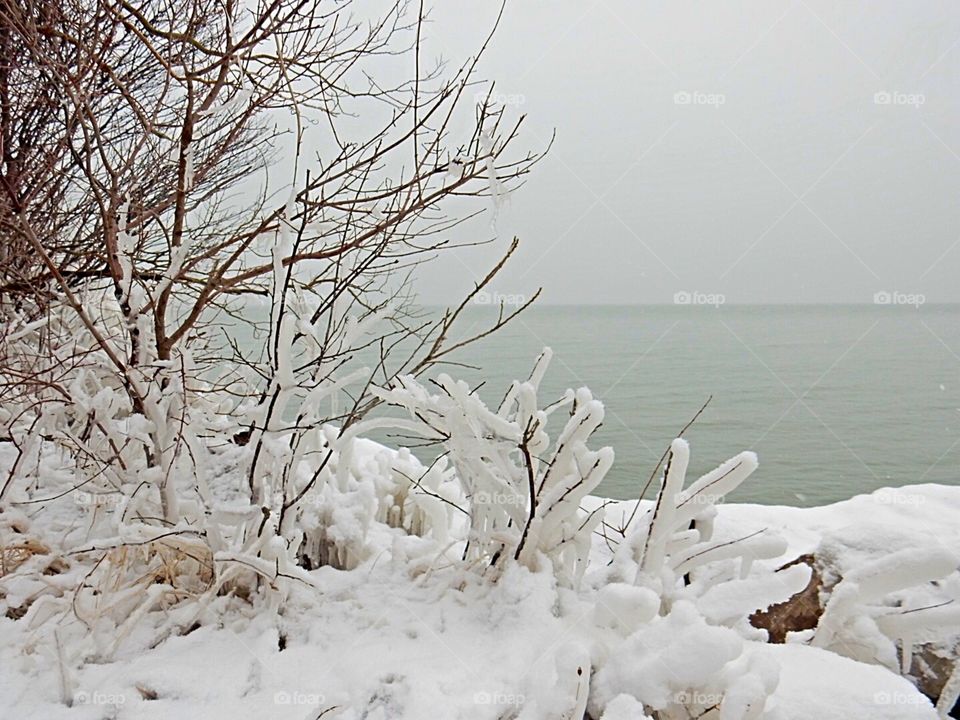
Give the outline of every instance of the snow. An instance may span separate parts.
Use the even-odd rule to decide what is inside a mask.
[[[68,597],[89,570],[90,552],[69,555],[70,567],[58,574],[42,574],[50,556],[36,555],[0,581],[0,715],[28,719],[270,718],[366,720],[456,718],[483,720],[593,717],[599,719],[686,717],[717,706],[720,720],[835,718],[937,718],[931,703],[900,675],[896,656],[880,662],[844,657],[844,649],[806,644],[800,636],[787,645],[769,645],[741,619],[804,588],[810,571],[804,564],[769,573],[802,553],[817,551],[828,557],[855,599],[837,632],[858,633],[866,621],[875,641],[897,650],[881,628],[900,601],[912,608],[954,591],[960,531],[953,519],[960,504],[960,488],[923,485],[881,491],[825,507],[805,509],[710,502],[697,517],[708,517],[711,546],[760,533],[744,575],[743,554],[718,553],[713,563],[691,567],[690,583],[661,594],[655,586],[636,586],[600,533],[593,533],[589,567],[579,588],[535,564],[507,563],[492,582],[489,572],[456,562],[447,548],[464,529],[465,519],[449,503],[465,502],[449,465],[440,462],[428,473],[411,454],[358,438],[349,444],[349,472],[339,481],[335,473],[306,499],[302,520],[304,531],[325,522],[324,540],[343,562],[306,571],[287,565],[286,546],[262,553],[299,579],[285,585],[282,597],[268,588],[251,600],[216,594],[197,606],[160,604],[158,611],[143,611],[142,597],[115,598],[141,615],[89,631],[59,610],[56,597]],[[77,551],[110,545],[112,538],[95,534],[122,505],[79,502],[70,494],[42,506],[7,506],[0,514],[0,544],[10,544],[14,524]],[[620,526],[635,504],[584,497],[580,518],[597,510],[611,528]],[[212,495],[244,482],[234,474],[240,448],[220,454]],[[61,458],[41,454],[46,496],[73,477]],[[665,569],[684,559],[700,534],[684,530],[662,549]],[[957,619],[948,604],[907,633],[917,638]],[[22,620],[9,619],[3,612],[41,595]],[[652,503],[643,502],[633,532],[643,534]],[[90,620],[91,598],[78,594],[77,613]],[[675,491],[673,515],[691,493]],[[123,525],[127,540],[146,529]],[[0,466],[8,467],[13,453],[0,450]],[[935,587],[925,580],[946,575],[948,579]],[[584,395],[582,418],[594,411]],[[441,498],[423,494],[410,477]],[[165,593],[158,583],[147,592]]]
[[[663,710],[684,700],[690,688],[703,687],[719,674],[727,663],[736,659],[742,652],[742,640],[734,631],[724,628],[709,626],[691,604],[678,603],[669,615],[657,618],[631,635],[621,649],[616,662],[608,662],[596,676],[593,701],[601,709],[606,701],[624,693],[640,698],[649,706],[656,710]],[[706,702],[707,706],[719,703],[719,692],[717,702]]]
[[[771,705],[779,713],[782,720],[892,720],[936,720],[937,715],[929,700],[917,692],[910,682],[878,666],[861,663],[807,646],[792,644],[781,645],[751,644],[749,652],[763,661],[778,664],[780,668],[780,681],[771,699]]]
[[[646,715],[642,704],[630,695],[623,694],[616,697],[607,704],[601,717],[600,720],[649,720],[649,716]]]
[[[732,622],[740,617],[751,615],[754,611],[765,611],[772,605],[785,601],[805,588],[809,582],[812,572],[811,568],[804,564],[798,564],[779,572],[776,576],[780,582],[773,584],[767,582],[765,577],[748,578],[741,582],[725,582],[710,587],[697,601],[698,610],[710,621],[717,624]]]
[[[552,617],[553,588],[519,568],[488,595],[479,587],[442,592],[413,585],[404,569],[386,562],[358,574],[325,568],[315,572],[323,596],[304,590],[295,591],[287,612],[278,619],[240,616],[170,639],[152,651],[134,651],[116,662],[87,665],[76,679],[77,692],[89,697],[123,697],[116,717],[159,718],[199,717],[224,719],[237,717],[302,718],[337,704],[345,709],[338,718],[436,718],[440,707],[452,717],[495,718],[507,706],[537,702],[543,707],[559,688],[576,695],[575,670],[559,678],[554,657],[555,641],[566,633],[565,622]],[[103,707],[79,707],[80,714],[58,705],[54,688],[41,681],[52,669],[47,662],[31,669],[16,660],[7,642],[2,667],[18,672],[16,687],[5,688],[3,707],[15,706],[38,717],[101,717]],[[158,700],[143,701],[137,685],[157,692]],[[519,639],[505,651],[503,637]],[[278,650],[281,631],[287,640],[285,650]],[[37,688],[50,689],[37,698]],[[3,636],[10,637],[7,620]]]
[[[652,620],[657,614],[660,608],[660,597],[652,590],[623,583],[611,583],[604,586],[598,591],[594,619],[598,627],[615,628],[624,632],[631,633]]]

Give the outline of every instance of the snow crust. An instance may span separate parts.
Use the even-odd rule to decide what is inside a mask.
[[[352,480],[311,502],[321,512],[328,507],[332,545],[356,553],[347,570],[327,565],[305,573],[310,582],[293,582],[280,609],[223,596],[211,600],[188,633],[169,633],[157,644],[155,631],[178,619],[177,608],[145,614],[123,637],[112,656],[58,657],[56,639],[63,620],[41,614],[15,621],[2,613],[36,594],[71,592],[88,568],[80,563],[58,575],[15,573],[4,578],[0,614],[0,707],[5,718],[272,718],[413,719],[454,718],[602,718],[687,717],[702,711],[705,718],[933,719],[937,711],[898,671],[897,644],[886,639],[895,657],[869,660],[835,645],[856,638],[856,624],[868,618],[880,634],[897,607],[940,601],[956,590],[956,559],[960,554],[960,488],[926,485],[883,490],[829,506],[808,509],[719,503],[708,513],[712,543],[720,544],[762,531],[775,531],[777,540],[758,543],[751,561],[723,552],[709,566],[679,565],[692,576],[669,592],[619,576],[623,560],[600,532],[593,533],[589,568],[579,589],[564,584],[555,574],[508,563],[494,582],[453,562],[444,550],[451,537],[431,529],[421,535],[410,531],[418,507],[427,528],[448,524],[424,520],[431,512],[458,514],[438,499],[397,495],[397,479],[425,469],[409,454],[360,439],[352,447]],[[800,554],[817,551],[827,557],[853,592],[852,610],[838,614],[830,643],[798,637],[786,645],[773,645],[738,619],[798,592],[809,581],[809,569],[801,564],[776,574],[771,571]],[[42,516],[46,529],[75,551],[82,551],[96,512],[116,512],[116,508],[89,507],[78,524],[75,497],[49,503]],[[581,504],[585,514],[600,509],[606,526],[617,527],[636,504],[587,496]],[[23,507],[4,507],[4,541],[9,542],[11,522],[37,523]],[[49,481],[70,482],[70,473],[48,456],[39,465]],[[940,626],[902,623],[896,630],[916,640]],[[685,553],[682,532],[667,555],[653,559],[667,568]],[[229,454],[213,494],[234,482]],[[441,470],[432,487],[459,499]],[[115,636],[96,637],[95,647],[111,647]],[[651,518],[652,503],[642,502],[637,516]],[[938,619],[948,627],[954,619],[946,609]],[[64,681],[63,662],[73,668]]]

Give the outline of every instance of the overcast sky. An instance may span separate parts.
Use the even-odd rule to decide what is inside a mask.
[[[521,253],[493,290],[505,294],[527,294],[542,284],[547,303],[670,303],[677,292],[723,293],[728,302],[871,302],[876,292],[923,293],[928,302],[960,302],[960,126],[960,5],[955,2],[835,2],[831,0],[758,0],[754,2],[694,2],[631,0],[512,0],[482,68],[515,111],[529,115],[524,141],[535,150],[556,130],[556,146],[500,215],[494,231],[488,218],[457,230],[458,239],[521,238]],[[427,36],[429,50],[457,60],[474,51],[494,20],[498,3],[488,0],[448,0],[436,3]],[[449,302],[489,267],[491,249],[470,249],[442,258],[423,278],[420,295],[425,302]]]

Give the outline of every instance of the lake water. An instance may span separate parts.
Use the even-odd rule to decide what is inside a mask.
[[[565,387],[587,385],[606,404],[606,420],[594,441],[615,447],[616,463],[598,492],[617,498],[634,497],[669,442],[712,394],[712,403],[685,436],[691,443],[691,478],[746,448],[758,453],[761,467],[731,499],[806,506],[835,501],[885,486],[925,482],[960,484],[960,306],[722,306],[571,307],[547,306],[531,308],[503,330],[455,358],[482,367],[482,372],[449,367],[449,372],[475,384],[485,381],[478,393],[495,406],[512,378],[525,377],[542,346],[549,345],[556,353],[540,396],[553,400]],[[495,316],[495,309],[471,306],[463,329],[478,328]]]

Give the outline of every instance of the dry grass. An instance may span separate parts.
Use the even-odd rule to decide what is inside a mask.
[[[14,571],[35,555],[47,555],[50,551],[48,547],[35,540],[28,539],[19,543],[7,545],[0,545],[0,578]]]
[[[163,541],[156,541],[140,546],[121,546],[108,552],[104,564],[107,571],[102,578],[102,590],[118,589],[140,585],[162,584],[190,593],[200,591],[213,582],[213,558],[209,548],[199,543],[191,543],[189,547],[185,547],[186,543],[176,544]]]

